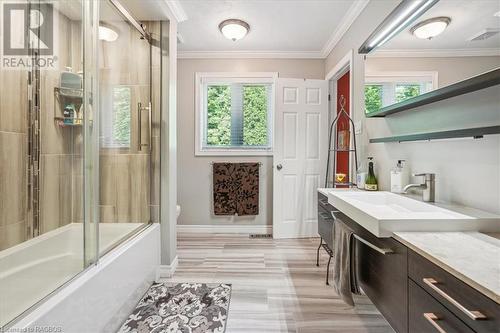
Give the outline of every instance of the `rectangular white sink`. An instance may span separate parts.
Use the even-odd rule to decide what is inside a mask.
[[[465,207],[421,202],[411,198],[389,192],[370,192],[351,190],[344,190],[340,191],[330,190],[328,194],[328,202],[347,216],[378,237],[391,237],[393,232],[404,231],[467,231],[500,232],[500,216]]]

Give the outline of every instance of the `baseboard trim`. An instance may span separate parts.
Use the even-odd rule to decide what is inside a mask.
[[[268,234],[272,233],[272,226],[266,225],[225,225],[177,225],[177,232],[186,233],[218,233],[241,234]]]
[[[173,276],[177,268],[178,264],[178,256],[176,256],[170,265],[160,265],[157,270],[157,280],[163,278],[169,278]]]

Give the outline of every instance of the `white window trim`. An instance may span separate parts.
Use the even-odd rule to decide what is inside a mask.
[[[438,71],[370,71],[365,74],[365,84],[384,84],[383,90],[384,88],[382,107],[384,107],[395,104],[395,85],[398,83],[419,83],[431,81],[431,91],[438,88]]]
[[[377,83],[382,81],[385,82],[409,82],[422,81],[426,79],[431,78],[433,90],[438,89],[438,71],[371,71],[366,73],[365,74],[365,83]]]
[[[273,135],[268,136],[271,141],[270,148],[246,148],[242,149],[227,147],[229,148],[209,148],[203,147],[203,141],[205,128],[202,126],[206,121],[204,112],[206,100],[204,93],[203,85],[210,83],[218,83],[222,81],[225,83],[233,81],[236,82],[244,81],[250,83],[271,83],[272,88],[270,105],[272,105],[272,112],[268,121],[268,127],[273,134],[274,123],[275,93],[275,83],[278,76],[278,72],[195,72],[195,156],[273,156],[273,145],[274,139]]]

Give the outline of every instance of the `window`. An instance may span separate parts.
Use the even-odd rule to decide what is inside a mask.
[[[238,75],[233,73],[198,73],[197,78],[198,87],[197,96],[197,112],[196,155],[266,155],[271,153],[272,145],[272,122],[274,77],[273,73],[255,73]]]
[[[382,72],[375,74],[367,74],[365,80],[365,107],[366,113],[374,112],[386,106],[401,102],[428,92],[437,88],[437,72]]]
[[[104,107],[102,110],[111,109],[111,113],[103,112],[101,114],[101,147],[106,148],[126,148],[130,147],[131,126],[131,89],[127,86],[118,86],[112,88],[110,101],[102,101],[103,105],[111,107]]]

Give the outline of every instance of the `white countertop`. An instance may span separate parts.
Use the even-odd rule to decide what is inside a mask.
[[[355,188],[317,188],[317,191],[326,196],[328,196],[328,193],[334,191],[360,191],[359,189]]]
[[[500,304],[500,234],[485,234],[477,232],[395,232],[393,237],[416,252],[458,278],[494,301]]]

